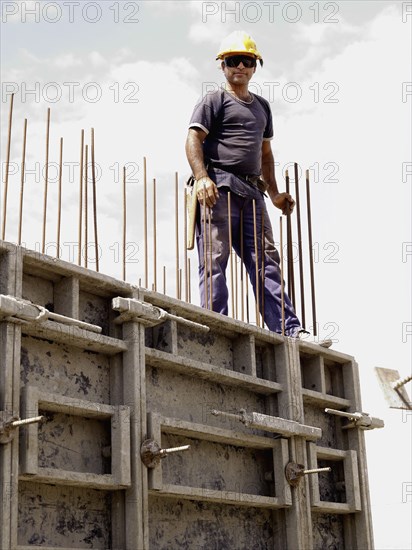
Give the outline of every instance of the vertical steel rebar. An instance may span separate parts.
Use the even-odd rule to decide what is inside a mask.
[[[306,325],[305,314],[305,307],[304,284],[303,259],[302,240],[301,218],[300,213],[299,181],[298,168],[298,164],[294,162],[295,187],[297,216],[298,238],[299,264],[300,284],[301,311],[301,324],[304,329]]]
[[[244,275],[243,252],[243,208],[240,213],[240,247],[241,257],[240,278],[241,310],[241,319],[243,322],[245,317],[244,312]],[[247,280],[246,283],[247,286]]]
[[[317,336],[317,326],[316,309],[315,286],[314,270],[313,247],[312,232],[311,209],[310,189],[309,176],[309,170],[306,170],[306,188],[307,208],[308,228],[309,250],[310,270],[311,292],[312,311],[313,331],[314,336]]]
[[[234,294],[234,275],[233,264],[232,241],[232,229],[231,206],[231,192],[229,191],[227,195],[228,199],[228,209],[229,239],[229,243],[230,265],[230,270],[231,292],[231,301],[232,317],[235,317]]]
[[[209,308],[208,299],[208,275],[207,270],[208,272],[207,257],[207,240],[206,217],[206,189],[203,183],[203,244],[204,266],[204,288],[205,308],[207,309]]]
[[[146,156],[143,160],[144,168],[144,198],[143,202],[144,208],[144,260],[145,288],[148,289],[148,224],[147,217],[148,219],[147,212],[147,169]]]
[[[50,109],[49,107],[47,113],[46,136],[46,149],[45,172],[44,197],[43,198],[43,218],[42,241],[42,253],[45,254],[46,229],[47,217],[47,209],[48,187],[48,180],[49,158],[49,148],[50,126]]]
[[[85,267],[88,268],[88,145],[85,145],[85,164],[84,175],[85,179],[84,184],[84,208],[85,230],[85,252],[84,256],[85,262]]]
[[[189,299],[188,296],[188,264],[187,241],[187,192],[185,188],[183,191],[183,203],[184,213],[183,217],[184,223],[184,271],[185,277],[184,275],[185,283],[185,300],[187,303]]]
[[[255,199],[252,200],[253,210],[253,214],[254,236],[255,258],[255,299],[256,321],[256,326],[260,328],[259,302],[260,304],[259,297],[259,276],[258,269],[259,265],[258,248],[257,232],[256,209],[256,203]]]
[[[126,168],[124,165],[123,170],[123,227],[123,280],[126,281],[126,254],[127,232],[127,198],[126,193],[127,195],[126,188]]]
[[[11,96],[9,115],[8,131],[7,152],[5,170],[4,188],[3,195],[3,206],[2,229],[2,240],[5,240],[6,230],[7,207],[8,193],[9,167],[11,146],[12,124],[13,111],[14,99],[14,92]]]
[[[153,179],[153,282],[153,287],[154,291],[157,291],[157,215],[156,208],[157,210],[156,199],[156,179]]]
[[[78,232],[78,265],[81,266],[82,248],[82,230],[83,208],[83,179],[84,157],[84,128],[81,131],[81,137],[80,160],[79,197],[79,209]]]
[[[56,254],[57,258],[60,258],[60,249],[61,227],[61,207],[62,185],[62,180],[63,158],[63,138],[61,138],[60,141],[59,169],[58,192],[58,207],[57,226],[56,249]]]
[[[288,278],[288,293],[293,305],[294,309],[296,310],[295,288],[294,273],[293,243],[292,230],[292,222],[290,209],[288,206],[287,211],[287,256]],[[290,186],[289,173],[286,169],[285,181],[286,179],[286,192],[290,194]]]
[[[234,294],[235,300],[234,298],[235,304],[235,311],[234,316],[237,320],[238,318],[238,273],[237,260],[237,256],[232,249],[232,255],[234,255]]]
[[[20,190],[19,213],[19,217],[18,240],[18,244],[21,245],[22,239],[23,208],[24,189],[25,171],[25,159],[26,153],[27,131],[27,118],[24,122],[23,139],[23,146],[21,168],[21,183]]]
[[[264,215],[264,211],[262,208],[261,219],[262,217],[261,226],[261,248],[262,252],[261,271],[261,299],[262,307],[261,305],[262,326],[264,329],[265,319],[265,278],[265,232],[264,223],[265,219]]]
[[[165,296],[166,292],[166,266],[163,266],[163,293]]]
[[[212,250],[212,246],[211,213],[211,208],[208,208],[208,218],[209,248],[209,259],[210,279],[210,283],[209,287],[210,291],[210,297],[209,302],[210,306],[210,310],[213,311],[213,267]]]
[[[191,263],[190,258],[188,258],[187,263],[188,277],[187,281],[188,287],[188,300],[190,304],[191,302]]]
[[[176,171],[175,176],[175,237],[176,271],[176,295],[177,299],[181,299],[179,284],[179,271],[180,267],[179,250],[179,211],[178,188],[178,174]]]
[[[281,325],[282,335],[285,335],[285,309],[284,288],[284,280],[283,257],[283,230],[282,217],[280,217],[280,260],[281,282]]]
[[[96,267],[96,271],[99,272],[99,252],[98,237],[97,214],[96,182],[95,159],[94,131],[94,127],[91,130],[91,147],[92,179],[93,201],[93,211],[94,229],[95,245]]]

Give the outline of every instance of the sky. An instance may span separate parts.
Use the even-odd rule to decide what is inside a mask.
[[[412,257],[411,218],[411,108],[412,100],[411,53],[412,3],[367,0],[332,2],[185,2],[150,1],[126,2],[113,0],[97,2],[1,2],[1,156],[4,181],[10,96],[14,91],[14,102],[6,228],[6,241],[17,242],[24,118],[28,119],[22,241],[27,247],[41,250],[47,108],[51,110],[46,250],[55,256],[59,147],[63,137],[61,258],[77,262],[80,138],[82,128],[89,147],[91,127],[95,133],[100,271],[122,279],[123,165],[127,167],[127,280],[135,285],[144,278],[144,242],[143,157],[147,158],[148,208],[149,284],[153,284],[153,178],[156,182],[157,287],[161,290],[165,265],[168,293],[175,297],[175,172],[179,183],[180,261],[183,256],[183,188],[190,173],[184,149],[188,123],[195,103],[206,92],[225,82],[216,57],[222,38],[240,28],[252,34],[265,61],[250,83],[250,90],[269,100],[276,132],[272,142],[279,188],[285,189],[285,170],[298,161],[301,170],[310,169],[318,328],[321,337],[333,336],[335,349],[354,356],[359,364],[364,411],[383,419],[387,427],[366,434],[375,549],[405,550],[412,547],[410,520],[412,496],[411,449],[412,414],[389,409],[375,376],[374,367],[397,369],[402,377],[410,374],[412,329],[410,280]],[[198,303],[195,250],[191,257],[192,302]],[[275,237],[279,241],[279,211],[269,206]],[[308,254],[305,248],[304,267],[308,284]]]

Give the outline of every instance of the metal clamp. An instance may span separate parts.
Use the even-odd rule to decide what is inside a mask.
[[[44,419],[43,415],[30,418],[26,419],[18,419],[17,417],[13,417],[9,420],[0,422],[0,443],[4,444],[8,443],[13,440],[16,434],[15,430],[19,427],[30,424],[40,422]]]
[[[342,417],[346,418],[351,421],[343,427],[342,425],[342,429],[359,428],[365,430],[369,430],[377,428],[384,428],[384,421],[378,418],[372,417],[367,413],[361,412],[363,413],[357,412],[351,413],[334,409],[326,408],[325,413],[331,414]]]
[[[172,448],[162,449],[156,441],[152,439],[147,439],[142,443],[141,448],[141,459],[147,468],[155,468],[159,464],[161,459],[166,458],[170,454],[185,451],[190,449],[190,445],[186,445]]]
[[[289,484],[293,487],[297,487],[301,479],[306,475],[308,475],[323,472],[330,472],[331,468],[329,467],[313,469],[305,469],[304,465],[298,464],[293,462],[289,462],[285,468],[285,476]]]
[[[157,306],[155,306],[149,303],[129,298],[117,297],[112,299],[112,308],[121,314],[114,320],[115,324],[121,324],[131,320],[137,320],[147,327],[152,327],[162,323],[168,320],[172,320],[189,327],[194,330],[205,332],[209,332],[209,327],[205,325],[184,318],[170,313]]]

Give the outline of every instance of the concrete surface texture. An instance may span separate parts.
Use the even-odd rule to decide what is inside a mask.
[[[177,300],[4,242],[0,242],[0,550],[53,549],[203,549],[214,550],[289,549],[331,549],[364,550],[373,548],[364,431],[344,418],[325,413],[325,407],[350,412],[362,411],[357,365],[352,356],[308,343],[298,342]],[[172,449],[190,444],[190,448],[161,457],[152,450],[150,467],[141,460],[141,448],[146,440],[152,440],[150,449]],[[286,477],[286,466],[291,462],[297,470],[327,468],[331,471],[296,476],[295,482]],[[12,421],[42,416],[42,421],[14,427]]]

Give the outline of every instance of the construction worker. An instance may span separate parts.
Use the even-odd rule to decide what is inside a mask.
[[[264,199],[266,192],[274,205],[285,214],[293,211],[295,203],[290,194],[278,190],[274,169],[274,160],[270,143],[273,137],[272,115],[269,103],[263,98],[248,91],[248,85],[256,70],[257,60],[263,66],[263,60],[252,37],[243,31],[235,31],[224,40],[216,59],[221,61],[221,69],[226,79],[225,87],[204,95],[195,107],[190,122],[186,145],[186,153],[193,175],[198,202],[198,210],[196,218],[196,236],[199,260],[200,298],[202,306],[207,307],[210,302],[210,292],[212,288],[212,310],[228,315],[228,292],[225,273],[230,253],[230,236],[235,251],[242,259],[249,276],[264,321],[270,330],[281,334],[282,329],[280,259],[274,244],[272,230]],[[289,298],[284,294],[284,326],[286,336],[299,337],[308,333],[302,329]],[[230,191],[231,220],[228,220],[228,201]],[[207,267],[205,263],[204,245],[206,249]],[[262,249],[265,253],[262,263]]]

